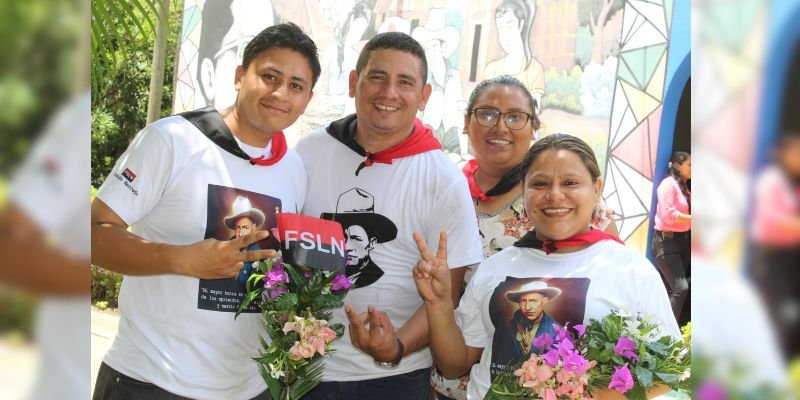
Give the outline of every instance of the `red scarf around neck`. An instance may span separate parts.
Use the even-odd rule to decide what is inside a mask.
[[[624,243],[616,236],[602,231],[593,229],[586,232],[580,233],[569,238],[562,240],[552,241],[548,240],[543,241],[536,237],[535,229],[524,235],[521,239],[514,243],[515,247],[532,248],[543,250],[548,255],[563,247],[585,245],[591,245],[603,240],[613,240],[624,245]]]
[[[249,160],[252,165],[266,166],[270,166],[281,160],[287,151],[287,144],[285,136],[282,131],[278,131],[273,136],[271,140],[270,157],[265,159],[264,154],[257,158],[250,157]]]
[[[363,168],[372,166],[375,163],[392,164],[393,160],[418,154],[433,150],[439,150],[442,148],[440,143],[433,135],[431,129],[423,125],[417,117],[414,122],[414,128],[411,134],[404,141],[379,152],[373,153],[367,151],[365,160],[357,170],[356,175]]]
[[[475,175],[478,169],[478,164],[476,160],[472,159],[467,162],[462,169],[462,173],[464,174],[467,179],[470,192],[472,197],[481,201],[488,201],[492,199],[492,197],[485,194],[480,188],[476,181]]]

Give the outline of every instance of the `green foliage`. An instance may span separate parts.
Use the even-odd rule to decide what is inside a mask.
[[[94,0],[92,7],[92,141],[92,165],[91,184],[98,186],[103,182],[117,159],[124,151],[136,133],[144,127],[146,119],[153,51],[155,43],[155,33],[151,22],[155,17],[155,4],[147,1],[121,2],[113,0]],[[173,77],[178,53],[171,49],[177,49],[179,43],[183,2],[172,0],[169,15],[165,80],[162,92],[161,116],[169,116],[172,111]],[[102,29],[113,25],[114,29]]]
[[[0,335],[5,335],[20,336],[27,341],[33,339],[33,329],[38,302],[33,296],[15,291],[5,291],[0,291],[0,325]]]
[[[8,173],[29,150],[29,144],[44,127],[50,114],[79,86],[82,72],[81,65],[85,59],[77,51],[79,38],[84,32],[84,23],[81,19],[81,0],[68,0],[55,2],[46,0],[28,0],[24,1],[8,1],[0,3],[0,52],[0,140],[0,174]]]
[[[104,302],[106,307],[118,308],[118,297],[121,284],[123,279],[123,275],[112,271],[107,270],[97,266],[91,265],[91,302],[100,308],[100,302]]]
[[[580,93],[581,82],[583,71],[580,66],[575,65],[569,72],[563,71],[558,71],[553,67],[549,68],[545,74],[545,78],[546,92],[542,102],[544,108],[554,108],[563,110],[571,113],[578,114],[582,114],[582,107],[579,99]]]

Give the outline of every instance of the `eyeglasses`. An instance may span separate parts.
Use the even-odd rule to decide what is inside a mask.
[[[479,125],[487,127],[492,127],[496,125],[501,118],[502,118],[509,129],[516,130],[522,129],[530,119],[531,115],[527,113],[519,111],[514,111],[503,113],[494,108],[486,107],[476,108],[472,111]]]

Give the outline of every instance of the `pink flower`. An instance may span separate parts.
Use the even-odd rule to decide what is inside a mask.
[[[547,350],[553,345],[554,340],[552,335],[546,333],[539,336],[534,339],[533,344],[540,352]]]
[[[272,288],[279,283],[289,283],[289,278],[282,264],[275,264],[272,268],[266,275],[263,279],[265,283],[265,288]],[[276,295],[272,297],[277,297]]]
[[[269,292],[269,296],[273,299],[287,292],[286,288],[282,286],[276,286],[273,290]]]
[[[553,376],[554,372],[553,368],[547,365],[541,365],[535,368],[534,372],[536,379],[540,382],[544,382],[549,379]]]
[[[548,366],[555,367],[558,363],[560,358],[559,355],[558,351],[554,349],[552,349],[543,355],[542,357],[546,362]]]
[[[631,361],[637,361],[638,357],[636,354],[636,345],[634,341],[627,337],[624,336],[619,338],[617,343],[614,348],[614,351],[616,355],[624,357]]]
[[[333,278],[331,286],[331,291],[335,292],[337,291],[349,289],[352,285],[349,279],[343,274],[339,273]]]
[[[578,375],[584,374],[589,367],[588,361],[584,358],[577,352],[573,352],[565,357],[564,358],[564,369]]]
[[[312,272],[310,271],[305,271],[304,273],[304,277],[307,278],[307,279],[312,277]]]
[[[586,329],[584,325],[580,324],[578,325],[576,325],[572,328],[578,333],[578,337],[581,338],[583,335],[584,337],[585,331]]]
[[[325,354],[326,343],[324,339],[318,337],[315,337],[311,338],[310,343],[317,353],[324,356]]]
[[[284,333],[287,333],[295,330],[296,328],[296,323],[294,322],[286,322],[283,327],[282,330]]]
[[[615,367],[615,371],[608,386],[609,389],[613,389],[623,394],[632,388],[634,385],[633,379],[629,369],[628,368],[626,363],[623,367]]]
[[[335,339],[336,337],[336,332],[331,329],[326,327],[322,327],[318,332],[316,336],[322,339],[327,343],[329,343]]]
[[[559,383],[564,384],[568,382],[573,375],[568,371],[563,369],[561,369],[557,372],[556,377],[556,381]]]
[[[313,357],[316,350],[313,345],[309,343],[296,341],[292,347],[289,351],[289,357],[294,360],[307,359]]]
[[[572,387],[567,383],[560,385],[555,389],[555,394],[560,397],[567,394],[572,391]]]
[[[559,325],[554,323],[552,326],[556,334],[556,341],[562,341],[570,336],[567,330],[569,323],[568,321],[564,328],[560,327]]]
[[[557,400],[557,398],[555,392],[552,388],[546,388],[544,392],[544,397],[543,395],[544,400]]]

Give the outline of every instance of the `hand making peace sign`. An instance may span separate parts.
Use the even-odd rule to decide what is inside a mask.
[[[419,249],[421,257],[413,271],[416,286],[421,296],[426,302],[433,303],[451,301],[451,280],[449,268],[447,264],[447,234],[443,230],[440,235],[436,257],[430,252],[424,239],[419,233],[415,232],[413,235]]]

